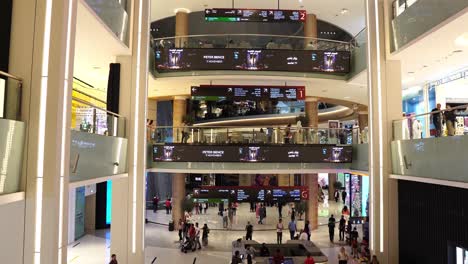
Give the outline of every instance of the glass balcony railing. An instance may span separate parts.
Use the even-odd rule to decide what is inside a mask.
[[[21,117],[21,107],[22,85],[22,78],[13,75],[6,72],[0,71],[0,118],[14,120],[20,121]]]
[[[300,127],[238,127],[232,126],[206,127],[189,126],[185,127],[147,127],[148,141],[154,144],[175,143],[200,144],[327,144],[350,145],[355,141],[358,145],[358,129],[339,129]]]
[[[435,137],[460,136],[468,134],[468,126],[464,126],[468,123],[468,105],[459,106],[417,115],[406,117],[402,119],[393,121],[393,140],[400,140],[421,139]]]
[[[218,48],[247,49],[274,49],[297,50],[313,50],[350,51],[351,46],[349,42],[340,41],[316,38],[310,38],[299,36],[273,35],[260,34],[213,34],[209,35],[196,35],[160,38],[151,39],[153,48],[163,49],[164,48],[205,48],[209,49]]]
[[[96,106],[84,100],[74,97],[72,98],[72,117],[71,128],[72,130],[96,134],[108,136],[125,137],[125,133],[126,119],[120,115]]]
[[[87,4],[97,15],[115,35],[118,39],[128,46],[129,44],[129,18],[127,10],[127,0],[85,0]]]

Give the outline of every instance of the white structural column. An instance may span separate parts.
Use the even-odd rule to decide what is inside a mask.
[[[76,12],[76,0],[37,0],[35,1],[15,1],[14,16],[20,16],[26,14],[32,15],[21,24],[13,22],[13,41],[25,40],[29,37],[21,33],[31,34],[31,42],[23,46],[16,42],[23,50],[12,49],[12,68],[15,73],[19,73],[27,78],[23,87],[23,109],[23,119],[28,123],[25,166],[26,215],[25,213],[24,263],[66,263],[67,241],[68,181],[69,167],[71,84],[73,68],[74,39]]]
[[[121,64],[120,114],[127,117],[126,134],[128,141],[128,178],[114,180],[111,232],[111,253],[118,255],[119,263],[127,264],[134,263],[144,263],[144,232],[145,210],[145,184],[146,162],[146,122],[147,94],[149,46],[149,19],[150,1],[134,0],[131,12],[131,46],[132,56],[119,56],[116,61]]]
[[[371,191],[370,198],[370,216],[371,226],[370,231],[371,249],[373,253],[379,256],[380,263],[398,263],[398,196],[397,181],[391,180],[389,176],[391,172],[391,151],[390,146],[392,139],[392,121],[401,117],[402,107],[401,68],[399,61],[391,61],[386,59],[386,40],[390,35],[385,30],[384,20],[385,18],[383,1],[375,0],[366,0],[368,40],[368,72],[369,102],[369,167]]]

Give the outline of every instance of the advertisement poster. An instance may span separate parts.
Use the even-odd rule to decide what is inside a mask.
[[[278,186],[278,180],[276,175],[269,175],[259,174],[255,176],[255,186],[267,187],[270,186]]]

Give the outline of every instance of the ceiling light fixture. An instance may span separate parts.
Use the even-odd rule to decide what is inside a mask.
[[[346,14],[350,11],[348,9],[344,8],[339,12],[343,15]]]
[[[451,53],[461,53],[464,51],[462,50],[455,50]]]
[[[416,79],[413,77],[408,77],[410,78],[406,78],[402,80],[402,83],[408,83],[413,81]]]
[[[174,8],[174,13],[180,13],[178,12],[185,13],[191,13],[191,11],[187,8],[176,8],[175,10]]]
[[[468,32],[465,32],[455,39],[455,43],[457,46],[461,46],[463,47],[468,46]]]

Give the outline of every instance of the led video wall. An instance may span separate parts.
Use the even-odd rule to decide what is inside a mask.
[[[324,51],[302,50],[284,50],[262,49],[236,49],[214,48],[188,48],[159,49],[155,51],[155,67],[156,71],[161,73],[179,71],[208,70],[230,70],[253,71],[277,71],[319,73],[338,73],[345,74],[350,72],[350,52],[346,51]]]
[[[299,163],[348,163],[352,162],[352,146],[319,145],[308,146],[300,145],[281,145],[275,146],[271,145],[247,146],[225,145],[200,145],[178,144],[168,144],[164,145],[153,145],[153,161],[158,162],[276,162]]]

